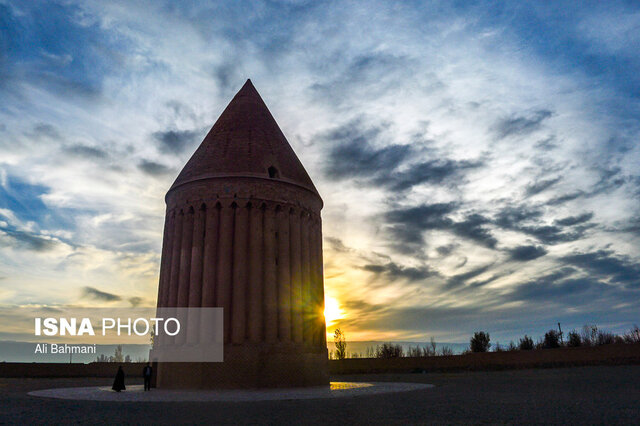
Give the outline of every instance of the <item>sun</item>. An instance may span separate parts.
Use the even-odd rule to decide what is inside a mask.
[[[331,325],[343,317],[343,313],[337,300],[333,297],[327,296],[325,299],[325,306],[324,313],[325,319],[327,326]]]

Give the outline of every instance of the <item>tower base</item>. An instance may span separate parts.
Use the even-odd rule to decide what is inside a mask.
[[[224,389],[298,387],[329,385],[327,349],[300,350],[300,346],[288,347],[265,345],[241,345],[224,347],[224,362],[214,363],[199,362],[179,363],[157,363],[156,386],[162,389]]]

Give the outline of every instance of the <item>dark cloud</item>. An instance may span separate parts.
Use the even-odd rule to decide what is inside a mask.
[[[328,153],[327,162],[325,166],[325,174],[332,179],[341,179],[353,177],[372,177],[382,173],[390,172],[400,165],[412,153],[409,145],[389,145],[382,148],[376,148],[369,142],[378,139],[384,128],[379,126],[365,127],[361,121],[354,121],[336,128],[323,137],[332,142],[333,146]]]
[[[386,224],[386,230],[392,240],[392,244],[399,252],[406,253],[411,253],[421,249],[424,244],[424,240],[422,234],[424,230],[431,229],[442,229],[451,223],[445,216],[456,208],[455,203],[441,203],[439,204],[423,205],[416,207],[396,209],[386,212],[383,216],[383,220]]]
[[[321,137],[331,143],[325,166],[325,174],[331,179],[356,178],[373,186],[386,188],[395,191],[404,191],[423,183],[438,185],[463,182],[465,172],[483,166],[483,161],[456,160],[443,158],[405,165],[409,161],[427,154],[409,145],[385,143],[383,135],[386,126],[367,126],[360,120],[354,120],[333,130]]]
[[[637,235],[640,235],[640,216],[636,216],[629,219],[623,223],[617,228],[622,232],[628,232],[633,233]]]
[[[512,288],[512,291],[504,295],[505,301],[520,301],[527,302],[530,309],[549,304],[557,304],[570,307],[579,306],[587,306],[593,303],[603,307],[602,313],[611,311],[611,305],[637,296],[627,290],[611,285],[605,281],[605,275],[581,274],[581,268],[570,266],[563,266],[548,274],[530,280],[521,285]],[[591,316],[595,311],[590,311]]]
[[[93,287],[85,286],[82,291],[82,297],[87,298],[103,301],[110,302],[122,300],[120,296],[114,294],[101,291]]]
[[[133,307],[137,307],[142,304],[143,304],[145,300],[143,298],[139,297],[131,297],[127,299],[131,305]]]
[[[232,97],[235,93],[242,85],[246,79],[241,73],[238,61],[226,61],[221,64],[214,67],[212,74],[216,82],[219,91],[226,96]]]
[[[461,221],[455,221],[446,216],[456,210],[457,204],[453,203],[439,203],[435,204],[427,204],[415,207],[396,209],[385,212],[383,219],[387,224],[386,229],[394,241],[395,245],[402,252],[409,252],[416,249],[415,245],[422,246],[424,242],[422,235],[423,231],[436,229],[448,231],[458,236],[475,241],[487,247],[492,248],[496,247],[497,241],[492,235],[486,225],[490,224],[491,220],[477,213],[467,214]]]
[[[495,219],[495,223],[499,226],[506,229],[513,229],[518,227],[524,222],[532,221],[541,217],[542,215],[542,211],[538,209],[528,207],[523,205],[517,206],[508,206],[500,210]]]
[[[489,224],[491,221],[487,218],[477,213],[473,213],[465,217],[462,221],[454,222],[452,221],[449,228],[443,228],[449,230],[459,236],[472,240],[490,248],[495,248],[498,241],[491,233],[485,225]]]
[[[526,196],[532,196],[544,191],[554,185],[562,179],[558,176],[557,178],[547,179],[537,181],[526,186],[525,191]]]
[[[535,223],[535,220],[542,218],[542,211],[538,209],[525,206],[509,206],[501,210],[496,216],[494,223],[502,228],[521,232],[534,237],[542,243],[546,245],[551,245],[566,242],[575,241],[582,238],[589,226],[576,227],[566,230],[565,227]]]
[[[611,168],[605,167],[597,167],[596,170],[600,177],[599,181],[594,185],[589,194],[591,196],[607,192],[611,190],[614,190],[625,184],[630,180],[628,176],[624,176],[620,168],[618,167]]]
[[[531,245],[524,246],[519,246],[508,250],[511,260],[520,261],[528,261],[536,259],[543,256],[547,254],[547,251],[544,247]]]
[[[581,227],[575,228],[571,231],[566,231],[561,227],[550,225],[543,225],[539,226],[521,226],[514,229],[534,237],[542,243],[546,245],[551,245],[579,240],[584,236],[586,228]]]
[[[491,268],[492,264],[488,264],[471,270],[460,274],[457,274],[448,278],[445,287],[448,289],[452,289],[457,288],[466,284],[471,280],[482,274],[486,272]]]
[[[44,123],[39,123],[34,126],[31,135],[37,138],[45,137],[58,140],[62,138],[56,127],[50,124]]]
[[[535,148],[539,149],[543,151],[549,151],[554,149],[557,148],[557,145],[555,137],[550,137],[543,140],[538,141],[535,145]]]
[[[107,152],[99,148],[83,145],[77,144],[64,147],[63,150],[64,152],[78,157],[90,159],[103,159],[108,158]]]
[[[200,132],[189,130],[169,130],[167,131],[161,131],[153,133],[153,136],[159,144],[159,147],[162,152],[168,153],[179,154],[196,142],[196,138]]]
[[[514,115],[510,117],[501,119],[495,126],[495,130],[499,137],[503,138],[514,135],[523,135],[528,134],[540,128],[542,122],[552,116],[552,112],[548,110],[538,110],[527,116],[520,116]]]
[[[640,289],[640,264],[627,256],[619,255],[610,250],[599,250],[595,252],[586,252],[582,253],[578,252],[560,258],[563,262],[580,268],[589,274],[589,276],[594,277],[614,283],[621,284],[629,288]]]
[[[440,256],[447,256],[451,254],[455,249],[458,246],[455,244],[446,244],[448,245],[436,247],[436,250]]]
[[[166,102],[166,106],[171,112],[171,114],[174,120],[185,120],[196,121],[198,118],[195,112],[192,107],[179,101],[174,99]]]
[[[525,301],[546,302],[546,301],[573,305],[575,301],[585,298],[587,293],[593,294],[595,298],[602,297],[602,293],[609,290],[607,285],[599,281],[588,278],[583,278],[567,279],[557,282],[545,277],[528,282],[516,288],[508,297],[514,300]]]
[[[445,216],[453,211],[458,207],[456,203],[451,202],[449,203],[443,203],[425,204],[415,207],[402,208],[391,210],[385,213],[385,218],[387,222],[401,224],[411,231],[420,231],[426,229],[438,229],[447,226],[452,222]]]
[[[367,98],[373,97],[378,93],[384,93],[392,84],[394,80],[405,78],[414,62],[410,57],[380,52],[368,52],[368,53],[352,57],[341,55],[332,59],[332,67],[327,71],[328,77],[321,76],[319,81],[310,86],[311,93],[321,100],[330,102],[332,105],[354,97]]]
[[[595,167],[594,170],[599,176],[599,180],[591,187],[585,190],[577,190],[573,192],[553,197],[546,202],[547,205],[553,206],[558,205],[581,198],[590,198],[602,194],[610,192],[630,183],[633,185],[634,179],[633,177],[623,175],[621,169],[617,167],[612,168],[602,167]]]
[[[416,267],[409,267],[398,264],[394,262],[389,262],[385,264],[368,264],[363,267],[364,270],[371,272],[377,275],[383,275],[392,282],[398,279],[407,279],[410,281],[420,281],[432,276],[437,275],[438,274],[426,266]]]
[[[547,201],[547,205],[553,206],[562,204],[566,202],[571,201],[583,197],[587,195],[584,191],[579,190],[574,192],[557,196],[554,197]]]
[[[325,242],[327,242],[332,250],[337,252],[344,253],[352,251],[349,247],[346,247],[341,239],[327,236],[323,238]]]
[[[468,170],[480,167],[485,164],[480,161],[458,161],[447,159],[439,159],[420,163],[410,166],[406,171],[390,173],[382,173],[374,179],[374,184],[385,186],[394,191],[404,191],[422,183],[441,184],[452,181],[455,177],[457,182],[463,179],[463,173]]]
[[[9,229],[2,229],[0,230],[6,234],[4,236],[0,235],[1,241],[6,245],[12,246],[17,248],[29,250],[37,252],[45,252],[53,250],[58,245],[58,241],[32,233]]]
[[[162,164],[147,160],[143,160],[138,164],[138,168],[145,173],[154,176],[160,176],[168,174],[173,172],[173,169]]]
[[[514,229],[534,237],[542,243],[546,245],[552,245],[566,242],[570,242],[578,240],[584,237],[585,232],[587,228],[585,227],[578,227],[574,228],[570,231],[566,231],[561,227],[550,225],[542,225],[538,226],[521,226]]]
[[[576,216],[571,216],[556,220],[554,223],[557,225],[566,226],[571,226],[583,223],[588,221],[592,219],[594,215],[591,211],[590,213],[586,213]]]
[[[362,76],[362,74],[372,72],[382,72],[387,71],[391,68],[398,67],[406,63],[407,58],[401,56],[397,56],[384,53],[369,53],[371,54],[362,55],[355,58],[349,67],[352,76]]]

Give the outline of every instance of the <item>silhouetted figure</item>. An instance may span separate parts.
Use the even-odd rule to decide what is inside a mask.
[[[144,387],[144,391],[150,391],[150,387],[152,374],[152,368],[148,362],[147,364],[143,369]]]
[[[122,367],[123,366],[119,366],[112,388],[114,391],[119,392],[126,389],[124,382],[124,373]]]

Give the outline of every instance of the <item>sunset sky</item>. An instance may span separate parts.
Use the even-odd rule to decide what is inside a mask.
[[[0,305],[153,306],[156,298],[166,191],[236,91],[250,77],[324,198],[323,223],[326,295],[332,318],[328,331],[340,326],[350,340],[383,340],[465,342],[476,329],[491,332],[492,341],[507,342],[525,334],[537,336],[561,322],[566,331],[588,323],[621,333],[640,321],[640,9],[638,2],[455,2],[373,2],[267,1],[199,2],[121,1],[0,2]]]

